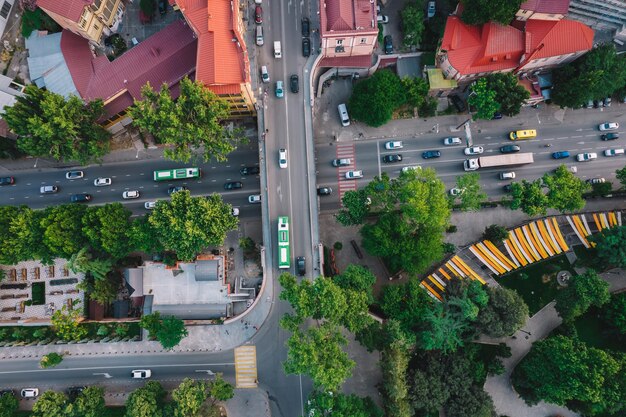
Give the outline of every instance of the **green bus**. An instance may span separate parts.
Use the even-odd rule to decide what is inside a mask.
[[[195,178],[200,178],[201,174],[200,168],[194,167],[190,167],[188,168],[182,168],[166,170],[158,170],[154,171],[153,175],[154,181],[164,181]]]
[[[289,230],[289,217],[283,216],[278,218],[278,257],[279,269],[286,269],[290,268],[290,253]]]

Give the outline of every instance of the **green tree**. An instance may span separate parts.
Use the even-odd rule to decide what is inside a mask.
[[[0,247],[2,254],[2,259],[8,264],[14,264],[21,261],[33,259],[39,259],[48,264],[54,257],[43,243],[43,231],[41,227],[41,220],[44,216],[44,211],[35,211],[25,207],[20,207],[15,210],[11,210],[12,216],[6,219],[7,224],[2,224],[8,228],[5,231],[6,235],[0,238]]]
[[[59,161],[77,161],[84,165],[88,162],[98,160],[108,152],[110,134],[101,126],[97,122],[104,113],[104,105],[101,99],[85,103],[78,96],[71,96],[67,100],[62,96],[46,90],[41,90],[34,85],[27,85],[23,96],[18,96],[15,105],[5,107],[2,118],[6,121],[10,129],[19,136],[18,141],[18,148],[30,156],[49,157]]]
[[[415,338],[414,333],[425,321],[425,316],[431,312],[433,308],[433,301],[427,293],[420,286],[420,280],[415,277],[410,279],[406,284],[384,286],[380,300],[380,306],[383,312],[389,319],[398,321],[400,329],[409,340]]]
[[[457,176],[456,181],[456,187],[462,190],[462,194],[458,197],[460,200],[460,206],[463,211],[476,211],[480,209],[482,204],[487,198],[486,193],[482,191],[479,181],[481,176],[477,173],[468,173],[461,176]]]
[[[500,337],[509,336],[522,327],[525,323],[529,313],[528,307],[516,291],[501,287],[487,287],[487,292],[489,296],[489,300],[486,306],[480,309],[477,319],[477,325],[480,331],[492,337]]]
[[[615,227],[607,228],[589,237],[589,241],[596,243],[596,252],[597,256],[604,266],[609,267],[615,267],[624,268],[626,265],[626,226],[617,226]]]
[[[82,218],[86,210],[86,206],[74,204],[75,205],[68,205],[52,206],[45,209],[45,214],[40,223],[43,230],[43,242],[52,254],[68,259],[82,248],[86,246],[87,241],[82,231]]]
[[[420,44],[424,30],[424,15],[422,6],[415,3],[408,3],[400,12],[402,33],[403,37],[403,46],[406,48],[412,48],[416,47]]]
[[[77,252],[72,255],[68,261],[67,264],[68,269],[75,273],[89,273],[97,280],[104,280],[113,267],[113,261],[110,259],[92,259],[87,247],[83,247]]]
[[[129,114],[132,118],[135,126],[154,135],[159,143],[170,145],[164,152],[166,158],[182,162],[189,162],[193,157],[193,149],[202,149],[205,162],[214,157],[218,162],[225,162],[228,154],[235,150],[238,139],[238,131],[229,131],[223,121],[229,117],[229,104],[210,90],[199,81],[191,81],[186,77],[181,80],[179,97],[174,101],[167,85],[163,84],[159,92],[155,92],[148,82],[141,90],[143,101],[137,101],[129,109]]]
[[[209,386],[209,394],[213,401],[226,401],[234,397],[234,387],[229,383],[223,379],[223,375],[221,373],[217,373],[214,378],[211,382]]]
[[[108,277],[104,277],[96,279],[92,279],[91,277],[86,277],[76,286],[89,295],[89,299],[98,303],[104,307],[116,299],[117,294],[119,279],[117,283],[112,279]]]
[[[407,98],[407,104],[415,108],[419,108],[424,102],[424,100],[428,93],[429,87],[428,83],[425,79],[417,77],[412,77],[404,76],[401,80],[403,86],[405,90]]]
[[[483,239],[488,240],[495,244],[499,244],[503,241],[509,237],[509,231],[504,227],[494,224],[492,224],[486,228],[483,234]]]
[[[126,402],[126,412],[125,417],[162,417],[162,411],[163,399],[166,393],[165,391],[159,383],[155,381],[150,381],[145,384],[145,386],[135,390],[129,396]]]
[[[51,352],[43,356],[39,363],[41,368],[49,368],[54,367],[60,364],[63,360],[63,355],[59,354],[55,352]]]
[[[542,179],[544,184],[549,190],[547,196],[549,206],[561,212],[575,211],[580,210],[585,207],[585,201],[582,195],[591,188],[586,182],[575,175],[564,165],[560,165],[553,174],[545,173]]]
[[[127,255],[131,249],[129,245],[129,231],[131,211],[127,209],[120,203],[114,203],[101,206],[96,206],[88,207],[82,220],[83,226],[83,232],[89,241],[92,248],[96,251],[105,253],[109,255],[114,259],[119,259]]]
[[[414,414],[409,401],[407,379],[407,372],[409,360],[408,347],[401,341],[396,341],[383,350],[381,364],[383,381],[382,384],[382,393],[384,400],[384,404],[386,415],[397,417],[410,417]]]
[[[147,215],[135,219],[130,226],[130,247],[134,250],[150,253],[156,253],[164,251],[163,246],[159,240],[155,228],[150,223]],[[160,204],[168,204],[166,201]],[[159,202],[157,202],[158,207]]]
[[[592,196],[604,196],[609,195],[612,191],[612,182],[608,181],[602,183],[592,184],[591,189],[592,187]]]
[[[446,405],[445,410],[446,415],[452,415],[460,417],[492,417],[496,416],[494,405],[490,396],[480,386],[473,385],[452,394]]]
[[[462,0],[461,2],[464,8],[461,18],[465,23],[472,25],[478,25],[492,21],[505,25],[509,24],[514,19],[516,11],[518,11],[523,0]]]
[[[223,202],[221,195],[215,194],[205,197],[192,197],[188,191],[181,191],[171,195],[171,201],[167,204],[159,204],[152,212],[149,217],[149,222],[159,240],[165,249],[176,252],[178,259],[185,261],[192,261],[198,253],[210,246],[218,246],[223,243],[227,232],[236,228],[238,223],[237,217],[232,215],[230,205]]]
[[[376,278],[371,271],[362,266],[354,264],[350,264],[342,273],[333,277],[334,283],[343,289],[364,293],[366,295],[368,304],[372,304],[374,300],[372,291],[373,287],[376,282]]]
[[[440,350],[445,353],[453,352],[460,347],[464,346],[464,340],[463,333],[467,331],[468,327],[467,323],[463,318],[451,313],[440,304],[436,304],[434,308],[424,316],[425,328],[418,336],[418,342],[423,349],[428,350]]]
[[[68,404],[68,399],[66,395],[62,393],[53,391],[46,391],[37,399],[33,405],[32,412],[33,410],[33,416],[38,417],[66,417],[66,408]]]
[[[437,114],[437,110],[438,102],[436,98],[430,96],[426,96],[422,104],[418,109],[418,113],[420,117],[433,117]]]
[[[510,206],[512,210],[520,209],[529,216],[544,215],[546,214],[549,203],[548,197],[544,193],[541,179],[530,182],[523,179],[520,184],[519,182],[512,183],[512,191],[511,189],[512,200]]]
[[[392,117],[393,111],[400,106],[405,103],[406,99],[404,90],[401,82],[397,75],[388,69],[384,69],[376,72],[369,78],[358,82],[355,86],[351,97],[349,101],[349,107],[353,118],[363,122],[370,126],[377,127],[381,126],[388,122]]]
[[[602,315],[608,326],[615,328],[622,334],[626,334],[626,293],[612,294],[610,301],[606,304],[602,310]]]
[[[9,392],[5,392],[4,394],[0,395],[0,417],[12,417],[19,407],[19,400],[15,397],[13,393]]]
[[[530,94],[528,90],[518,83],[518,78],[511,72],[506,73],[499,73],[491,74],[486,77],[489,89],[490,89],[496,92],[495,101],[501,105],[499,111],[508,116],[514,116],[520,113],[521,107],[530,96]]]
[[[172,398],[175,402],[175,417],[194,417],[199,416],[200,411],[208,396],[208,384],[204,381],[197,381],[187,378],[185,378],[182,382],[172,393]]]
[[[594,270],[588,269],[583,275],[576,275],[571,278],[567,287],[559,291],[555,299],[556,303],[555,308],[564,321],[570,322],[583,314],[592,306],[600,307],[609,301],[610,296],[608,283],[600,278]]]
[[[359,225],[363,223],[369,211],[368,197],[364,189],[359,190],[347,191],[342,198],[342,205],[343,207],[336,216],[337,221],[344,226]]]
[[[305,415],[311,417],[325,417],[331,415],[329,410],[332,410],[332,416],[343,417],[383,417],[382,412],[369,397],[362,398],[352,394],[348,395],[341,393],[326,392],[315,390],[310,393],[305,408]]]
[[[155,339],[158,332],[161,326],[162,320],[161,316],[159,311],[155,311],[154,313],[142,316],[139,324],[141,328],[145,329],[148,333],[148,338]]]
[[[342,349],[348,342],[336,326],[327,321],[318,327],[312,327],[304,331],[295,329],[287,342],[288,350],[287,358],[283,365],[284,371],[288,374],[306,374],[310,376],[315,387],[335,392],[345,380],[351,375],[351,371],[355,364]]]
[[[76,308],[78,304],[77,299],[73,304],[72,308],[68,310],[67,305],[63,305],[61,309],[54,312],[51,318],[51,322],[56,335],[63,340],[68,341],[78,341],[87,336],[88,331],[86,327],[81,325],[82,315],[80,309]]]
[[[623,168],[616,171],[616,177],[619,181],[622,186],[626,186],[626,167]]]
[[[496,92],[489,87],[486,78],[480,78],[470,86],[471,93],[468,98],[468,105],[474,110],[473,119],[476,120],[478,119],[491,120],[500,107],[500,105],[496,100]]]
[[[106,409],[104,397],[104,390],[102,387],[90,386],[84,389],[77,397],[75,401],[68,406],[67,411],[67,416],[78,417],[99,417],[106,414]]]
[[[156,334],[157,340],[161,343],[162,347],[169,350],[178,345],[182,339],[188,335],[188,332],[183,321],[172,316],[166,316],[163,320],[159,329]]]

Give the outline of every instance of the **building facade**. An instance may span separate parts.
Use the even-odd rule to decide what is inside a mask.
[[[528,0],[520,5],[520,8],[516,14],[516,20],[525,21],[532,19],[541,20],[560,20],[566,17],[570,0]]]

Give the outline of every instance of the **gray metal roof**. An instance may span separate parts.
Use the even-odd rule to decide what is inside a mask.
[[[139,297],[143,296],[143,269],[139,268],[128,268],[124,270],[124,276],[126,283],[127,281],[128,286],[132,288],[130,295],[132,297]]]
[[[197,260],[195,268],[195,281],[218,281],[219,264],[219,260]]]
[[[227,317],[228,304],[204,304],[172,305],[155,305],[152,306],[152,312],[157,311],[161,312],[161,316],[174,316],[179,319],[188,320],[215,319],[225,317]]]

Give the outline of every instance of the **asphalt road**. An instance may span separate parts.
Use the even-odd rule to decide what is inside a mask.
[[[521,152],[533,152],[535,162],[528,165],[479,170],[481,186],[491,199],[500,199],[506,194],[502,187],[511,182],[499,180],[499,172],[514,171],[518,182],[522,179],[533,180],[563,164],[569,167],[576,167],[578,176],[583,179],[588,179],[601,177],[616,184],[615,171],[626,166],[626,156],[605,157],[603,151],[607,149],[626,148],[626,116],[616,108],[614,112],[592,113],[566,125],[554,126],[543,125],[527,127],[538,129],[538,137],[530,140],[510,141],[507,134],[512,130],[520,128],[514,119],[505,118],[501,123],[490,129],[481,129],[481,133],[473,133],[473,145],[484,147],[484,156],[500,154],[500,146],[515,144],[521,146]],[[464,174],[463,161],[468,158],[463,152],[465,146],[443,146],[443,139],[447,136],[460,136],[465,144],[465,135],[461,132],[453,135],[439,134],[422,135],[418,138],[412,137],[393,138],[403,141],[403,149],[391,151],[385,149],[384,144],[389,140],[368,140],[356,142],[353,160],[354,169],[363,170],[364,178],[357,180],[357,187],[363,187],[376,176],[386,171],[392,178],[399,176],[403,166],[419,165],[425,168],[434,168],[447,189],[453,188],[457,177]],[[333,195],[320,198],[322,210],[334,210],[339,208],[339,183],[345,181],[341,174],[346,168],[339,169],[332,166],[331,161],[337,157],[337,146],[320,145],[316,149],[318,161],[318,186],[330,186],[333,190]],[[621,125],[618,131],[621,137],[617,140],[602,142],[597,125],[606,121],[618,121]],[[593,152],[598,153],[598,159],[586,162],[576,162],[575,154]],[[382,157],[391,154],[399,154],[403,156],[402,162],[389,164],[382,161]],[[421,153],[428,150],[441,150],[441,158],[424,159]],[[569,151],[571,157],[564,159],[554,160],[550,154],[557,151]]]

